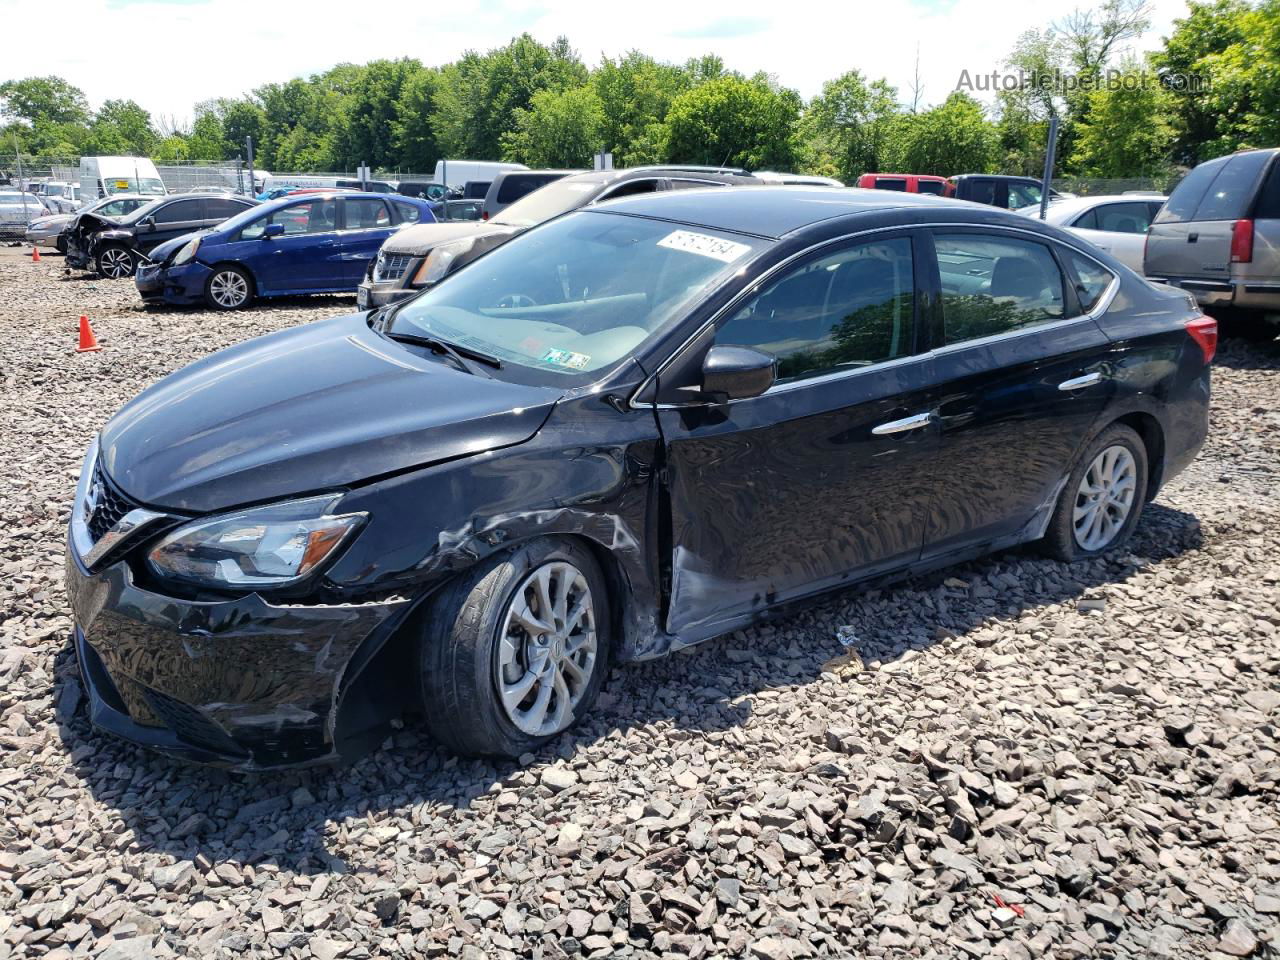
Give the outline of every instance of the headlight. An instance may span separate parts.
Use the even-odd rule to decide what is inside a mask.
[[[296,582],[311,573],[341,546],[367,517],[363,512],[330,516],[329,511],[342,495],[332,494],[260,507],[188,523],[166,536],[148,555],[148,565],[158,576],[218,587],[276,587]]]
[[[174,257],[172,261],[172,265],[181,265],[191,261],[194,257],[200,245],[201,237],[196,237],[183,246]]]
[[[430,251],[415,277],[415,285],[421,286],[437,282],[447,274],[456,259],[471,250],[475,243],[475,238],[467,238],[439,245]]]

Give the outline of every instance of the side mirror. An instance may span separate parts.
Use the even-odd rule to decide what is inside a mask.
[[[772,355],[747,347],[727,345],[715,345],[707,352],[702,365],[702,393],[717,403],[760,396],[772,386],[776,378],[776,360]]]
[[[139,221],[139,226],[148,230],[155,230],[155,221],[152,216],[148,216]]]
[[[274,223],[265,226],[261,239],[269,239],[283,235],[285,231],[284,224]]]

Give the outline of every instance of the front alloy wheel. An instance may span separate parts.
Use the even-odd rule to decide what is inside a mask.
[[[135,269],[135,263],[132,253],[125,248],[118,246],[110,246],[103,250],[97,257],[98,270],[104,277],[112,279],[121,279],[132,275]]]
[[[574,538],[546,537],[522,543],[476,564],[445,586],[422,613],[419,653],[421,704],[429,730],[439,742],[458,754],[516,757],[534,751],[570,727],[588,711],[607,674],[611,647],[610,597],[606,581],[590,548]]]
[[[1078,487],[1073,515],[1074,539],[1082,550],[1091,552],[1103,549],[1115,539],[1133,508],[1137,486],[1137,474],[1135,460],[1127,448],[1121,445],[1114,445],[1106,448],[1095,457],[1085,472]]]
[[[586,690],[595,666],[597,643],[591,590],[582,572],[568,562],[552,562],[539,567],[526,577],[508,602],[501,634],[496,669],[501,702],[509,719],[523,733],[536,737],[554,735],[569,725]]]
[[[243,307],[248,301],[250,297],[249,281],[242,271],[234,268],[223,268],[214,273],[208,281],[207,296],[212,306],[219,309],[231,310]]]

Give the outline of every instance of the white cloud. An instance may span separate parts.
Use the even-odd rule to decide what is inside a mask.
[[[110,98],[133,98],[157,116],[189,120],[194,104],[208,98],[239,95],[259,85],[324,70],[335,63],[410,56],[429,64],[448,63],[467,49],[488,49],[526,30],[545,43],[564,33],[588,63],[635,48],[674,62],[714,51],[731,67],[750,73],[763,69],[809,97],[827,80],[855,67],[871,78],[885,76],[908,98],[918,49],[924,103],[940,102],[954,88],[963,69],[973,74],[998,69],[1019,34],[1070,12],[1076,3],[1066,0],[1046,8],[1020,0],[926,0],[903,4],[810,4],[802,7],[757,0],[741,0],[727,8],[657,0],[639,6],[575,0],[550,4],[524,0],[436,5],[397,0],[365,5],[319,0],[273,0],[269,3],[237,4],[207,0],[64,0],[57,7],[60,29],[16,28],[5,45],[2,79],[57,73],[84,89],[95,106]],[[1151,49],[1186,10],[1184,0],[1155,0],[1154,24],[1137,48]],[[0,23],[32,23],[32,7],[21,0],[0,0]],[[32,42],[12,42],[24,33]]]

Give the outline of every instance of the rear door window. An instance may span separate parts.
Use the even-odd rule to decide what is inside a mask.
[[[1150,206],[1145,202],[1125,202],[1100,205],[1095,210],[1097,229],[1110,232],[1136,234],[1145,234],[1150,224]]]
[[[154,217],[157,224],[167,224],[198,221],[204,219],[203,212],[204,201],[200,199],[188,199],[174,202],[166,205],[155,212]]]
[[[379,229],[390,226],[391,220],[389,211],[383,199],[373,197],[347,197],[343,199],[345,220],[344,229],[349,230]]]
[[[1010,332],[1022,328],[1064,318],[1065,302],[1063,278],[1056,261],[1047,246],[1037,242],[977,232],[934,234],[940,279],[944,325],[944,343],[951,344]]]
[[[942,195],[945,189],[945,183],[938,181],[921,179],[917,181],[917,191],[922,194]]]
[[[1214,180],[1196,209],[1194,219],[1199,221],[1232,220],[1247,216],[1252,205],[1256,185],[1271,155],[1263,150],[1236,155],[1232,157]]]
[[[1010,209],[1017,209],[1033,205],[1040,205],[1042,194],[1041,188],[1037,185],[1013,182],[1008,184],[1008,205]]]
[[[250,205],[227,198],[211,197],[206,199],[206,209],[205,218],[219,220],[226,219],[244,211]]]

